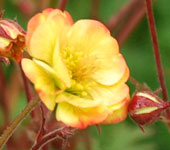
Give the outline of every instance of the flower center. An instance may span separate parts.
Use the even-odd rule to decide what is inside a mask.
[[[95,72],[96,68],[96,57],[88,55],[87,53],[84,53],[84,51],[73,50],[72,48],[66,47],[61,53],[61,55],[65,63],[69,73],[71,80],[71,88],[67,89],[66,91],[75,95],[77,95],[83,97],[88,97],[89,99],[90,95],[87,93],[94,84],[92,80],[90,78],[91,74],[92,74]]]
[[[89,78],[91,74],[95,72],[97,66],[96,63],[96,58],[95,56],[91,56],[86,53],[84,53],[84,51],[73,50],[72,48],[66,47],[62,52],[62,57],[65,63],[69,73],[71,79],[78,81],[80,81],[85,80]]]

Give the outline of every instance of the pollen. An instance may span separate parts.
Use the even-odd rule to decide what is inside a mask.
[[[69,71],[70,78],[76,81],[81,81],[86,79],[93,73],[94,73],[97,68],[97,60],[96,56],[90,56],[82,51],[76,50],[71,47],[67,46],[61,51],[61,55]]]

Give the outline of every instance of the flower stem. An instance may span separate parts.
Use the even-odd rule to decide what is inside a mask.
[[[144,6],[141,6],[142,1],[132,0],[129,2],[121,9],[120,10],[117,14],[112,17],[111,18],[107,24],[108,28],[111,30],[113,30],[116,26],[120,25],[120,22],[124,20],[125,20],[125,18],[132,15],[132,14],[136,14],[132,12],[135,10],[136,10],[136,8],[140,6],[142,7]],[[139,10],[138,11],[139,13]]]
[[[0,9],[1,11],[4,7],[4,0],[0,0]]]
[[[99,10],[100,0],[92,0],[91,9],[91,15],[92,19],[97,19],[95,20],[99,19]]]
[[[9,105],[8,107],[9,100],[7,96],[7,88],[6,83],[5,76],[3,72],[3,69],[0,63],[0,92],[1,90],[0,97],[0,103],[2,107],[1,107],[3,111],[5,120],[5,125],[8,124],[9,120]]]
[[[25,92],[26,94],[27,102],[31,101],[32,96],[31,95],[31,91],[30,90],[28,81],[22,69],[21,63],[19,63],[19,67],[21,71],[23,81],[24,85]]]
[[[117,14],[112,17],[111,18],[107,24],[107,27],[112,31],[114,36],[115,36],[118,41],[119,45],[122,46],[127,39],[127,38],[134,29],[139,23],[141,21],[145,14],[145,6],[144,1],[132,0],[124,6]]]
[[[64,128],[60,128],[50,132],[45,135],[44,136],[41,140],[32,147],[31,150],[38,150],[40,149],[48,143],[54,140],[58,137],[61,138],[65,138],[65,137],[73,134],[73,130],[71,128],[67,127],[62,127]]]
[[[59,10],[60,8],[63,12],[67,4],[68,0],[61,0],[60,4],[59,5]]]
[[[146,2],[146,7],[148,19],[149,27],[152,39],[153,49],[154,47],[154,52],[156,63],[157,70],[158,74],[159,81],[162,89],[162,93],[163,99],[164,101],[168,101],[167,91],[166,89],[164,76],[162,66],[160,54],[159,49],[158,41],[157,36],[155,23],[152,9],[152,4],[151,0],[145,0]]]
[[[15,130],[19,125],[25,118],[33,109],[39,102],[40,100],[41,99],[37,98],[33,100],[28,103],[28,104],[22,111],[13,121],[9,127],[7,127],[7,128],[3,133],[0,138],[0,150],[2,150],[2,149],[10,137],[11,137]]]
[[[134,14],[129,17],[127,21],[116,36],[116,40],[117,39],[119,44],[121,45],[119,46],[122,46],[132,32],[142,19],[143,18],[145,14],[145,11],[142,3],[139,8],[138,6],[138,9],[135,10]]]

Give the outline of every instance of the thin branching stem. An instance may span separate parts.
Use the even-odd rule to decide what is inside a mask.
[[[119,44],[121,45],[119,46],[122,46],[132,32],[142,19],[144,17],[145,13],[144,9],[142,5],[142,3],[139,8],[140,9],[136,9],[135,13],[130,17],[129,18],[120,31],[116,36],[116,40],[117,39]]]
[[[136,14],[132,12],[135,10],[139,5],[140,7],[142,2],[137,0],[132,0],[128,2],[117,14],[112,17],[111,18],[107,24],[108,28],[111,30],[112,30],[119,24],[120,24],[121,21],[125,20],[126,17],[131,15],[133,13],[133,14]]]
[[[124,45],[123,44],[127,39],[130,34],[138,24],[144,16],[145,14],[145,8],[144,1],[132,0],[124,6],[116,15],[111,18],[107,24],[107,27],[111,30],[118,41],[120,46]]]
[[[48,143],[56,139],[57,138],[66,138],[68,136],[73,134],[73,129],[72,129],[68,127],[64,127],[57,129],[50,132],[45,135],[44,136],[39,142],[35,143],[35,145],[30,149],[33,150],[39,150]]]
[[[146,4],[146,10],[148,18],[149,27],[151,35],[153,47],[154,48],[154,52],[156,64],[158,75],[159,80],[161,88],[162,88],[162,93],[163,99],[164,101],[168,101],[167,89],[166,88],[164,76],[162,66],[160,54],[159,49],[158,40],[156,31],[156,27],[154,18],[152,8],[152,4],[151,0],[145,0]]]
[[[41,99],[37,98],[35,99],[30,101],[27,105],[21,112],[13,121],[7,128],[3,133],[0,138],[0,150],[2,150],[2,149],[8,140],[12,135],[16,129],[20,124],[33,109],[38,104],[40,100]]]

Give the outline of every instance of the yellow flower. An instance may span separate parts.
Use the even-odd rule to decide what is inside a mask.
[[[0,56],[11,58],[12,58],[19,63],[22,57],[22,52],[25,47],[25,33],[24,31],[15,21],[7,19],[1,19],[0,17]]]
[[[34,16],[28,23],[28,30],[26,38],[26,43],[29,53],[33,58],[32,60],[28,59],[23,59],[22,64],[23,69],[26,75],[34,85],[41,99],[50,110],[54,110],[57,103],[56,116],[57,120],[65,123],[66,125],[77,128],[84,128],[90,125],[102,123],[106,124],[119,122],[125,119],[127,115],[127,107],[129,100],[129,88],[125,83],[129,76],[129,70],[123,57],[120,53],[117,42],[110,34],[107,28],[100,22],[93,20],[81,20],[73,23],[72,19],[68,12],[63,12],[57,9],[48,9]]]

